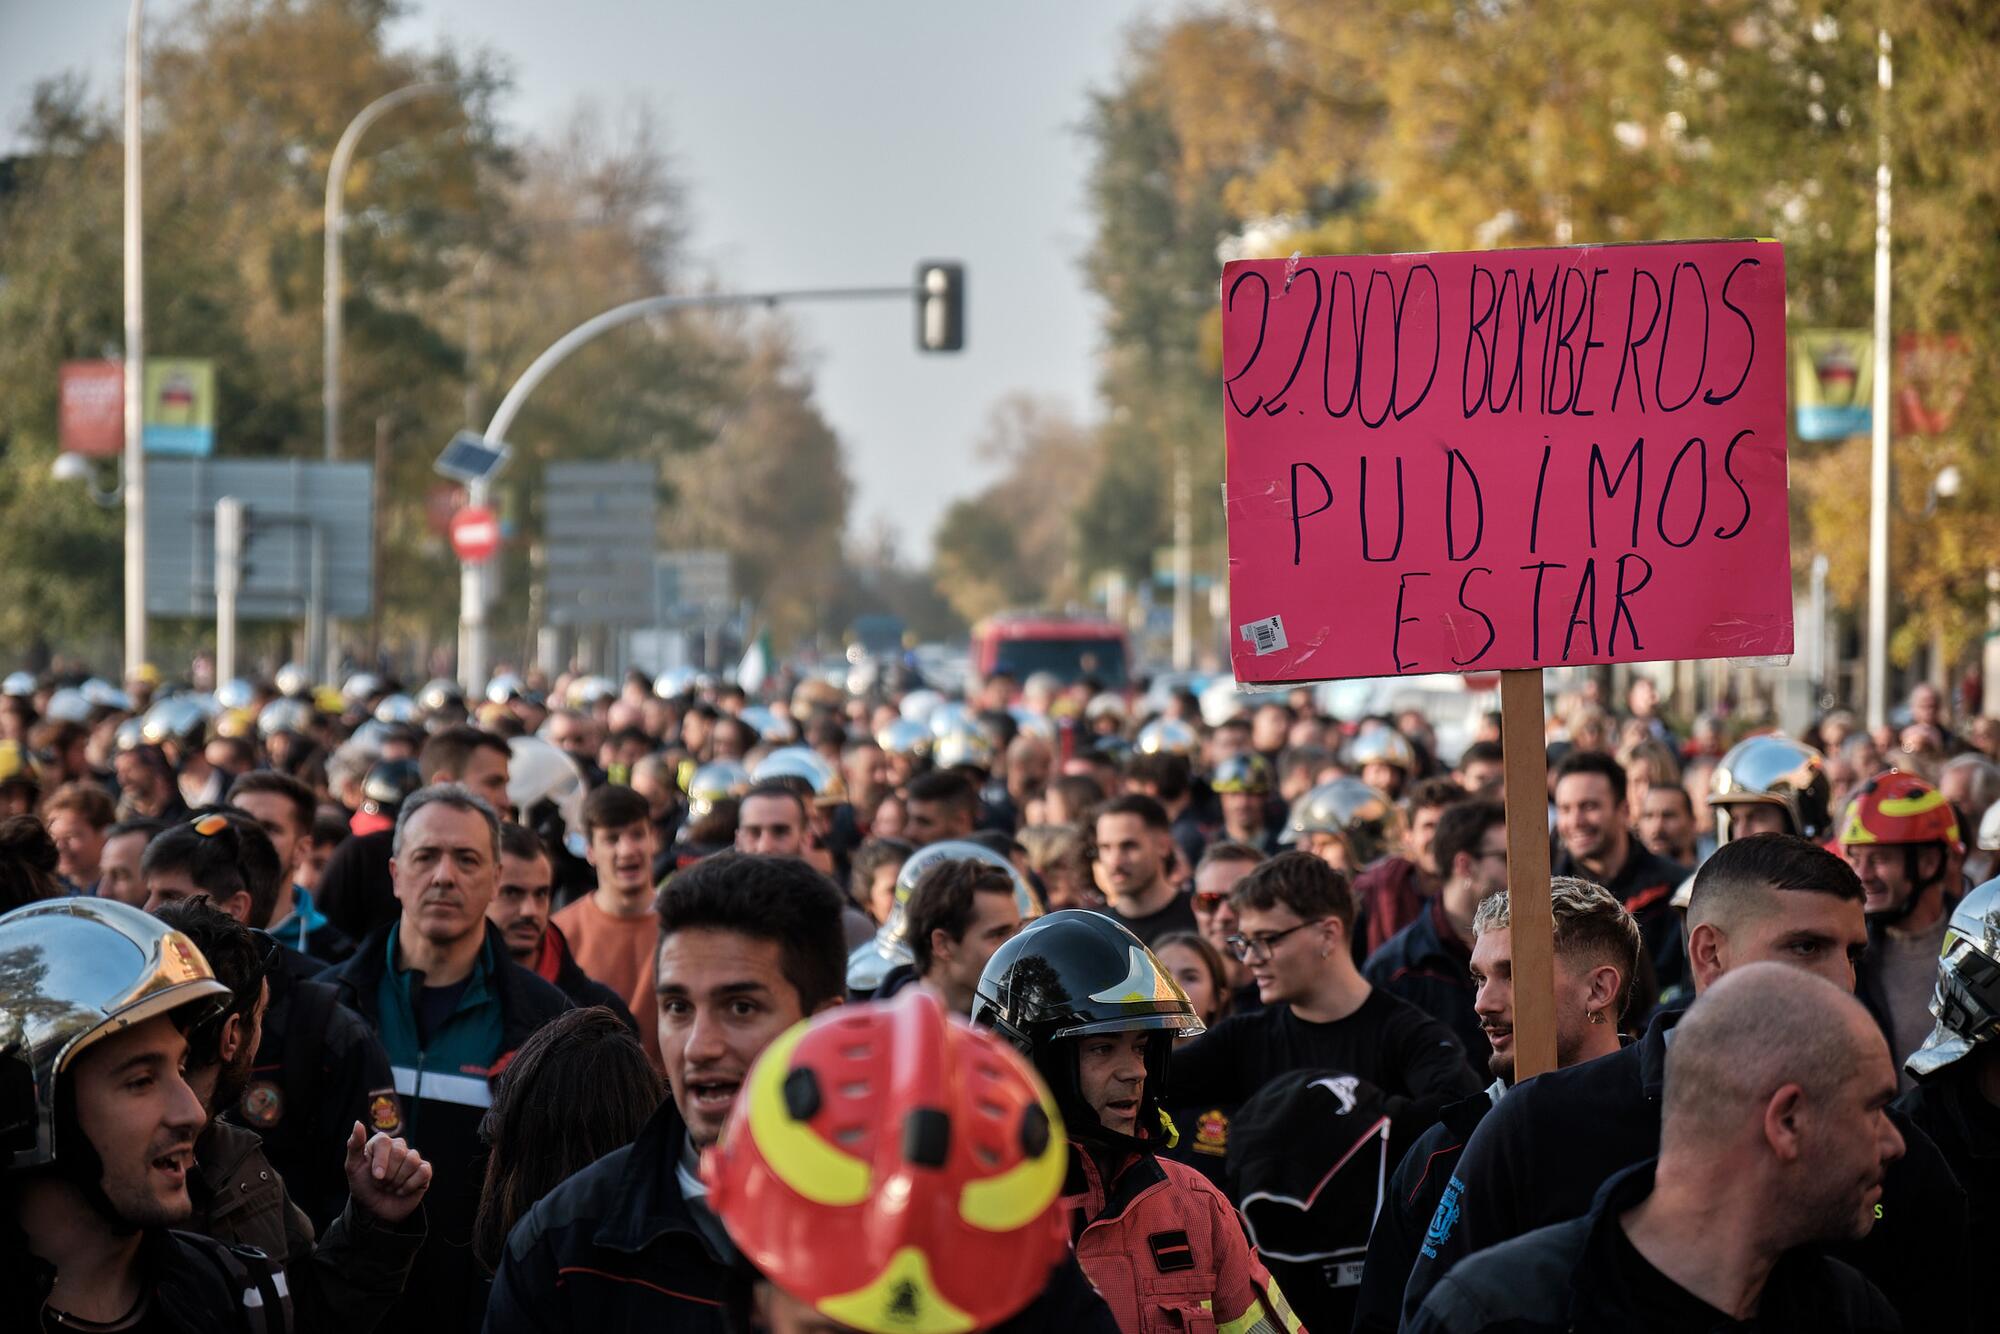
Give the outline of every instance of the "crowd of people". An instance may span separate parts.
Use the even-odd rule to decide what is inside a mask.
[[[30,1331],[868,1331],[1445,1331],[1974,1330],[1990,1317],[1966,1266],[2000,1240],[2000,720],[1953,722],[1938,691],[1919,686],[1894,730],[1829,713],[1801,737],[1666,717],[1644,676],[1614,706],[1591,690],[1552,702],[1545,792],[1509,793],[1497,714],[1450,758],[1422,714],[1335,720],[1304,690],[1215,701],[994,673],[955,699],[889,672],[863,696],[819,678],[782,679],[758,696],[703,677],[497,676],[480,695],[366,673],[323,687],[291,669],[215,687],[8,676],[0,698],[0,1329]],[[1507,802],[1548,813],[1556,1070],[1517,1081]]]

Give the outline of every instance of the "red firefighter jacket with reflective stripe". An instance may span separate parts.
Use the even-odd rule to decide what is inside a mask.
[[[1263,1263],[1248,1243],[1226,1197],[1193,1168],[1148,1154],[1131,1154],[1106,1187],[1099,1165],[1085,1148],[1073,1145],[1071,1173],[1064,1199],[1079,1264],[1109,1306],[1124,1334],[1300,1334],[1302,1327]]]

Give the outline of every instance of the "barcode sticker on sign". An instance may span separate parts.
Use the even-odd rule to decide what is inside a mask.
[[[1239,626],[1239,635],[1251,643],[1255,656],[1261,656],[1287,648],[1288,644],[1280,617],[1275,615],[1264,619]]]

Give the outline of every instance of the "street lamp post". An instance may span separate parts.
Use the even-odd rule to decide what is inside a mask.
[[[334,462],[338,453],[341,397],[340,364],[343,282],[344,181],[360,138],[367,128],[388,111],[415,99],[452,92],[454,83],[431,81],[404,86],[371,102],[351,121],[338,142],[329,168],[324,211],[323,340],[323,449],[325,462]],[[313,672],[325,672],[331,665],[332,645],[323,604],[308,618],[306,660]]]
[[[491,443],[502,442],[532,391],[567,357],[604,332],[652,315],[687,309],[761,305],[770,307],[793,302],[917,297],[921,303],[927,295],[921,285],[906,284],[895,286],[833,289],[810,289],[740,294],[662,295],[626,303],[589,319],[553,343],[532,362],[506,394],[486,428],[483,438]],[[459,674],[461,683],[470,693],[484,688],[490,664],[488,619],[490,563],[467,563],[462,570]],[[477,507],[487,504],[489,488],[484,478],[468,485],[468,503]]]
[[[424,82],[400,88],[371,102],[348,125],[336,147],[329,170],[325,196],[324,245],[323,449],[325,461],[334,462],[338,452],[340,395],[340,349],[342,322],[342,232],[344,220],[344,180],[361,136],[371,124],[392,109],[414,99],[451,92],[456,85],[446,82]]]
[[[1890,316],[1891,248],[1891,169],[1888,121],[1892,85],[1891,38],[1886,30],[1878,31],[1878,165],[1877,169],[1874,289],[1874,374],[1872,394],[1867,642],[1866,726],[1872,730],[1885,725],[1888,708],[1887,651],[1889,603],[1891,320]]]
[[[125,330],[123,362],[125,432],[123,493],[125,509],[124,562],[124,672],[128,681],[147,659],[146,572],[144,550],[145,498],[145,464],[143,452],[144,324],[142,233],[141,114],[142,0],[132,0],[128,14],[124,95],[124,308]]]

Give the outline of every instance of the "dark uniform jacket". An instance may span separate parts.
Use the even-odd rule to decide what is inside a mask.
[[[1486,1079],[1491,1048],[1473,1008],[1476,992],[1470,977],[1470,950],[1453,930],[1439,898],[1431,898],[1417,916],[1368,957],[1361,971],[1370,983],[1413,1004],[1449,1029],[1458,1040],[1477,1078]]]
[[[401,1134],[403,1124],[385,1051],[368,1022],[350,1006],[340,1003],[337,989],[327,982],[302,980],[288,966],[269,973],[271,992],[249,1085],[223,1118],[260,1135],[265,1154],[284,1179],[292,1199],[320,1230],[328,1226],[344,1207],[348,1194],[343,1167],[345,1146],[353,1124],[359,1120],[369,1133]]]
[[[498,1004],[498,1046],[483,1055],[484,1073],[467,1073],[460,1061],[445,1069],[429,1067],[421,1051],[413,1065],[390,1064],[402,1112],[405,1138],[433,1165],[434,1178],[425,1202],[430,1232],[413,1279],[385,1327],[421,1334],[451,1334],[478,1327],[485,1284],[469,1245],[483,1178],[485,1150],[478,1131],[491,1102],[490,1083],[531,1033],[572,1006],[561,991],[512,961],[497,929],[487,922],[483,970],[484,995]],[[324,976],[371,1026],[381,1030],[380,993],[389,958],[390,925],[372,933],[349,960]],[[431,1039],[437,1046],[448,1025]]]
[[[1522,1082],[1488,1113],[1470,1138],[1422,1241],[1404,1298],[1405,1317],[1413,1313],[1431,1287],[1463,1257],[1540,1227],[1574,1218],[1586,1211],[1600,1186],[1615,1173],[1658,1154],[1668,1032],[1684,1011],[1658,1014],[1642,1039],[1618,1052]],[[1912,1330],[1947,1331],[1965,1329],[1965,1288],[1950,1277],[1965,1271],[1967,1217],[1965,1196],[1930,1137],[1892,1109],[1891,1116],[1905,1140],[1905,1155],[1888,1165],[1876,1224],[1863,1241],[1832,1249],[1881,1288]]]
[[[1352,1327],[1355,1334],[1395,1334],[1399,1330],[1404,1289],[1424,1235],[1465,1144],[1473,1131],[1506,1090],[1498,1079],[1486,1091],[1446,1107],[1437,1123],[1416,1140],[1394,1171],[1370,1237]]]
[[[349,1204],[317,1242],[312,1224],[288,1198],[285,1183],[266,1158],[254,1133],[214,1120],[195,1143],[197,1170],[188,1184],[196,1212],[186,1227],[229,1245],[254,1247],[284,1266],[297,1328],[303,1334],[369,1334],[401,1294],[426,1233],[421,1209],[396,1226],[380,1222]]]
[[[1683,1320],[1681,1307],[1697,1304],[1690,1294],[1669,1292],[1670,1281],[1655,1271],[1635,1283],[1635,1269],[1651,1270],[1625,1237],[1618,1218],[1652,1193],[1654,1164],[1649,1161],[1625,1170],[1605,1183],[1586,1216],[1535,1230],[1464,1260],[1434,1288],[1405,1330],[1410,1334],[1547,1334],[1571,1331],[1618,1331],[1622,1334],[1674,1334],[1696,1328]],[[1781,1256],[1766,1280],[1753,1327],[1761,1334],[1885,1334],[1905,1328],[1881,1293],[1851,1266],[1807,1248]]]
[[[557,1186],[518,1221],[510,1234],[487,1306],[485,1334],[732,1334],[731,1310],[742,1306],[750,1277],[735,1257],[719,1257],[682,1193],[676,1170],[683,1157],[686,1129],[674,1103],[667,1099],[633,1144],[615,1151]],[[1041,1298],[997,1329],[1018,1334],[1031,1330],[1113,1334],[1118,1326],[1072,1263],[1059,1267]]]
[[[1985,1100],[1978,1091],[1971,1060],[1960,1060],[1900,1096],[1893,1107],[1931,1137],[1967,1194],[1970,1210],[1969,1250],[1974,1257],[2000,1257],[2000,1109]]]
[[[233,1247],[192,1231],[148,1229],[142,1240],[138,1260],[142,1285],[150,1294],[147,1329],[162,1334],[289,1334],[292,1326],[289,1300],[283,1296],[279,1264],[254,1248]],[[0,1314],[0,1330],[30,1334],[42,1328],[42,1312],[58,1277],[54,1266],[26,1251],[25,1238],[16,1233],[0,1238]]]

